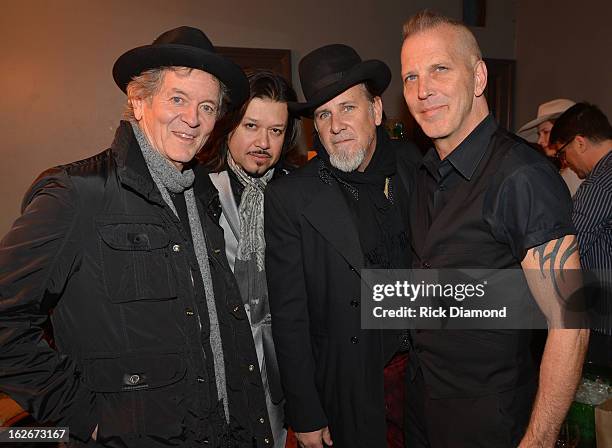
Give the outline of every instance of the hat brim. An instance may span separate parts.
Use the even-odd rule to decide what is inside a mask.
[[[346,72],[345,72],[340,80],[325,87],[319,90],[315,96],[306,102],[288,102],[288,108],[292,114],[312,118],[315,109],[351,87],[363,82],[367,82],[372,94],[379,96],[385,91],[391,80],[392,75],[390,70],[384,62],[377,60],[367,60],[356,65]]]
[[[129,82],[135,77],[147,70],[162,67],[179,66],[197,69],[210,73],[221,81],[228,89],[229,109],[239,108],[249,97],[249,86],[248,81],[244,73],[238,65],[222,56],[196,47],[177,44],[159,44],[138,47],[128,51],[119,57],[113,67],[113,78],[121,90],[125,93]]]
[[[551,120],[558,118],[563,112],[556,112],[558,113],[549,114],[541,116],[527,123],[520,128],[517,132],[517,134],[522,134],[536,127],[542,123]]]

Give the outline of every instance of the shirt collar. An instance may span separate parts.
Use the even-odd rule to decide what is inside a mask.
[[[606,166],[609,160],[611,160],[612,156],[612,150],[611,150],[605,155],[596,163],[591,171],[588,176],[589,177],[598,171],[600,167]]]
[[[477,126],[446,158],[444,161],[441,161],[435,148],[430,148],[426,155],[424,156],[422,165],[437,179],[441,174],[439,171],[440,165],[447,161],[466,179],[470,180],[473,175],[487,148],[491,137],[498,127],[492,115],[488,114]]]

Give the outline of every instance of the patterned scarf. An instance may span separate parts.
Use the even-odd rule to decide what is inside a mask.
[[[227,159],[229,167],[236,175],[238,179],[244,187],[239,206],[240,226],[240,231],[237,254],[237,258],[241,260],[246,261],[254,256],[258,270],[263,272],[265,263],[264,212],[263,206],[264,202],[264,191],[267,184],[273,175],[275,169],[270,169],[264,176],[257,178],[249,176],[233,159],[230,152],[227,150]]]

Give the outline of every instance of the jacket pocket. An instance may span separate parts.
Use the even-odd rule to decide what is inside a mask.
[[[97,218],[96,221],[104,283],[110,302],[121,303],[142,300],[166,300],[177,297],[176,284],[169,254],[170,238],[166,229],[160,219],[153,216],[111,215]]]
[[[178,382],[185,376],[186,366],[182,355],[176,354],[153,354],[149,355],[129,355],[110,358],[102,358],[90,359],[85,362],[84,375],[84,380],[87,386],[94,392],[126,392],[137,390],[160,388]]]
[[[108,358],[97,358],[85,360],[83,367],[83,381],[86,387],[96,392],[96,406],[99,419],[99,434],[104,438],[119,436],[142,434],[155,434],[167,437],[180,435],[184,424],[184,412],[188,407],[185,380],[187,367],[183,354],[174,353],[166,354],[131,354]]]

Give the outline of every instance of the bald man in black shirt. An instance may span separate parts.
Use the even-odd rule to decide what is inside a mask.
[[[500,129],[490,114],[484,94],[487,80],[487,71],[475,38],[462,23],[425,11],[411,18],[404,27],[404,41],[401,55],[404,96],[411,113],[435,146],[425,156],[416,180],[417,187],[410,213],[414,268],[522,269],[533,297],[548,318],[559,313],[555,294],[558,278],[550,273],[580,268],[575,233],[571,218],[571,200],[566,187],[552,165],[523,141]],[[538,379],[530,351],[530,332],[514,330],[413,330],[410,375],[407,394],[407,447],[502,447],[553,446],[579,379],[588,337],[588,330],[554,328],[550,325]]]

